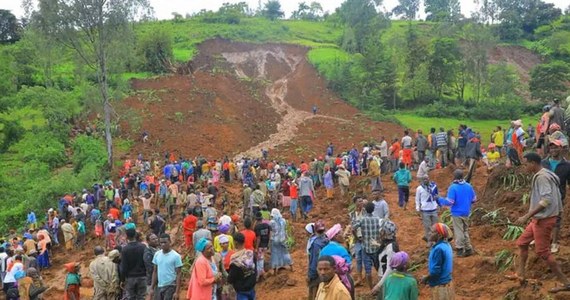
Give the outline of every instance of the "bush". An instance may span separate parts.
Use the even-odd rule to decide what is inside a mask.
[[[11,146],[10,150],[16,152],[21,161],[28,163],[35,163],[40,162],[45,163],[52,169],[63,165],[66,160],[65,145],[59,141],[55,135],[50,132],[41,131],[36,133],[31,132],[27,132],[19,142]]]
[[[519,118],[526,111],[526,107],[519,98],[506,99],[504,97],[497,99],[487,100],[486,102],[474,104],[463,104],[465,105],[445,103],[440,101],[435,103],[416,108],[415,110],[418,115],[423,117],[440,118],[471,119],[483,120],[494,119],[508,119],[513,120]],[[533,111],[533,107],[527,109]]]
[[[143,70],[157,74],[168,72],[170,63],[174,59],[173,44],[173,39],[170,32],[160,27],[158,27],[142,37],[137,47],[139,54],[143,59]]]
[[[74,171],[77,173],[81,172],[85,168],[89,165],[89,166],[101,169],[106,165],[107,159],[107,155],[105,145],[103,141],[90,136],[84,135],[79,135],[74,141],[72,147],[74,154],[72,159],[74,167]]]

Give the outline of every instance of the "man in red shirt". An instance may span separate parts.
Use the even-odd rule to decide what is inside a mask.
[[[192,249],[193,245],[193,234],[197,228],[197,224],[198,218],[194,215],[192,210],[188,208],[187,212],[187,216],[184,218],[183,223],[183,231],[185,238],[185,245],[187,249]]]
[[[254,251],[253,250],[255,249],[254,244],[255,246],[256,236],[255,231],[251,230],[252,224],[252,222],[250,218],[246,218],[245,220],[244,218],[244,223],[245,229],[241,231],[245,238],[244,247],[245,249]]]

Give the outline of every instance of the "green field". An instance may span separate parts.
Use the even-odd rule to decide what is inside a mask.
[[[414,130],[422,129],[424,133],[429,132],[430,128],[435,127],[439,132],[439,127],[442,127],[446,129],[454,129],[456,134],[459,124],[466,124],[476,132],[479,132],[481,136],[483,145],[487,145],[490,141],[490,137],[496,126],[500,126],[503,128],[507,128],[510,124],[510,120],[461,120],[449,118],[431,118],[421,117],[408,113],[399,113],[394,116],[405,126]],[[523,122],[523,127],[525,131],[530,121],[533,126],[536,124],[538,117],[529,116],[525,116],[521,119]],[[398,137],[402,134],[398,133]]]

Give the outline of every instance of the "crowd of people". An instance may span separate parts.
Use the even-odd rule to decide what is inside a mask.
[[[557,252],[565,193],[570,167],[563,157],[568,144],[563,126],[553,111],[556,106],[546,107],[534,137],[523,131],[521,120],[513,121],[507,130],[497,127],[488,146],[482,148],[480,135],[464,125],[459,126],[456,138],[453,130],[432,128],[426,137],[421,130],[406,130],[389,145],[383,136],[379,141],[337,153],[333,143],[328,144],[323,154],[309,161],[286,162],[269,159],[269,151],[264,149],[258,158],[207,160],[201,154],[191,160],[166,152],[163,159],[151,161],[139,155],[136,160],[125,160],[116,183],[110,180],[62,197],[55,208],[48,209],[44,218],[37,218],[34,212],[28,213],[25,232],[11,231],[0,244],[0,255],[3,289],[8,299],[40,299],[49,288],[43,284],[42,272],[51,267],[50,257],[57,251],[71,257],[86,246],[87,240],[95,240],[88,273],[94,284],[94,299],[176,299],[182,295],[184,276],[188,276],[186,299],[256,299],[256,284],[284,268],[293,271],[294,262],[289,252],[294,243],[292,227],[301,222],[307,232],[306,251],[308,266],[306,273],[309,300],[355,299],[356,286],[364,285],[379,299],[417,299],[419,294],[418,282],[407,270],[410,257],[397,242],[398,227],[384,194],[384,180],[392,179],[398,190],[398,207],[407,211],[411,187],[415,185],[415,200],[411,207],[420,215],[424,241],[429,249],[428,273],[418,281],[430,286],[433,299],[453,299],[455,294],[452,281],[453,259],[475,255],[475,249],[469,237],[469,217],[477,196],[470,182],[479,161],[491,169],[502,163],[509,165],[524,164],[533,175],[529,213],[516,221],[521,227],[531,220],[517,243],[521,253],[517,273],[508,277],[526,282],[524,264],[528,256],[529,243],[533,242],[538,256],[544,259],[563,285],[552,292],[570,290],[570,284],[552,254]],[[311,214],[319,189],[323,189],[324,201],[342,201],[353,208],[345,221],[330,225]],[[71,261],[65,265],[64,298],[81,299],[81,262]],[[443,196],[430,176],[432,170],[454,164],[453,180]],[[239,201],[231,201],[227,188],[233,182],[242,187]],[[351,189],[354,176],[366,177],[367,186],[364,191]],[[450,208],[452,230],[439,217],[443,207]],[[523,154],[524,147],[538,151]]]

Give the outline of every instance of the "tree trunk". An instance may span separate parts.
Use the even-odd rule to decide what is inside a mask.
[[[107,72],[106,67],[106,62],[104,58],[100,62],[101,73],[100,76],[100,90],[103,101],[104,109],[105,141],[106,139],[108,166],[110,171],[112,169],[113,163],[112,139],[111,128],[111,107],[108,92]]]
[[[104,110],[104,116],[105,136],[107,151],[107,157],[108,168],[111,172],[113,165],[113,156],[111,126],[111,108],[108,90],[108,83],[106,61],[106,42],[102,36],[103,28],[103,18],[102,7],[99,7],[98,37],[99,41],[97,48],[97,52],[99,67],[99,86],[103,102]]]

